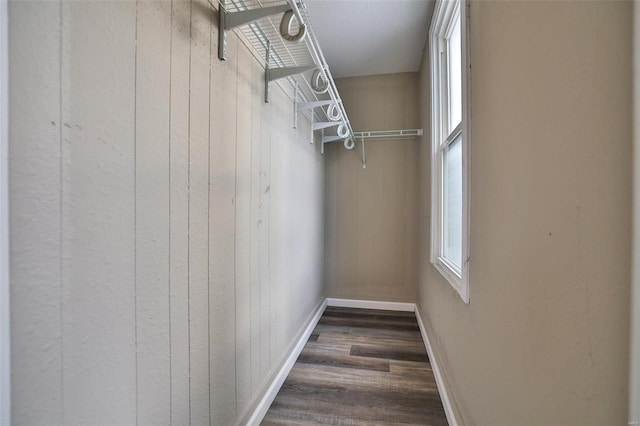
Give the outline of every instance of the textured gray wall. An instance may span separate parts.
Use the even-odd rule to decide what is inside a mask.
[[[309,123],[301,119],[297,130],[292,129],[292,94],[273,85],[272,104],[263,103],[263,68],[234,34],[229,37],[229,57],[225,63],[217,59],[216,11],[205,1],[103,2],[28,1],[10,3],[11,130],[11,276],[13,425],[108,425],[230,425],[244,416],[280,363],[323,295],[323,158],[309,140]]]

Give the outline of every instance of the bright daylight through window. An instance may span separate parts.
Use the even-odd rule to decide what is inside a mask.
[[[468,247],[468,154],[469,132],[467,107],[468,99],[467,93],[468,71],[466,33],[467,24],[466,13],[466,0],[457,1],[439,1],[436,5],[430,31],[430,51],[432,83],[432,132],[431,136],[432,154],[432,188],[431,261],[454,288],[465,302],[469,303],[468,274],[469,260]]]

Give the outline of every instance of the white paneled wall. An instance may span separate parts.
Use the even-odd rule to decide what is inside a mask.
[[[9,247],[8,228],[9,214],[8,201],[9,197],[8,178],[8,138],[9,134],[8,127],[8,10],[6,2],[1,2],[0,7],[0,149],[0,424],[8,424],[10,419],[10,346],[9,309]]]
[[[217,60],[217,11],[205,0],[136,2],[14,1],[9,4],[10,28],[11,274],[13,425],[103,425],[232,425],[245,417],[323,296],[323,159],[316,144],[309,144],[310,124],[304,120],[293,130],[291,94],[273,84],[272,103],[263,103],[263,67],[235,35],[230,36],[227,62]]]

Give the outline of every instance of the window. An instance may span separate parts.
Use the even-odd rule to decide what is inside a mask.
[[[468,152],[469,134],[467,85],[468,80],[466,0],[441,0],[436,4],[431,25],[430,36],[432,129],[431,140],[432,149],[431,170],[432,189],[431,220],[431,262],[457,291],[465,302],[469,303],[468,275],[469,263],[468,225],[469,221],[468,208],[469,203],[468,178],[469,157]]]

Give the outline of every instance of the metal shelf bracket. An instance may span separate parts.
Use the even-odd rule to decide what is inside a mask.
[[[323,136],[322,141],[323,144],[337,141],[344,140],[344,138],[339,136]]]
[[[316,108],[333,104],[336,101],[330,100],[325,100],[323,101],[299,102],[296,103],[296,105],[297,111],[301,111],[303,110]]]
[[[269,82],[280,79],[303,73],[310,70],[315,68],[315,66],[312,65],[308,66],[301,66],[289,67],[273,68],[267,67],[266,72],[266,78],[267,82]]]
[[[299,112],[307,110],[321,107],[330,105],[336,102],[332,100],[312,101],[297,101],[298,97],[298,86],[296,82],[296,88],[294,98],[294,103],[293,107],[294,111],[294,128],[297,128],[298,114]],[[310,115],[313,117],[313,113]],[[313,127],[312,130],[313,133]]]
[[[265,103],[269,103],[270,99],[270,82],[281,79],[304,73],[305,72],[316,68],[316,65],[295,66],[272,68],[270,66],[270,60],[271,48],[269,42],[266,49],[265,68]],[[297,97],[297,89],[294,98]],[[295,100],[294,105],[295,107]]]
[[[340,121],[334,121],[336,122],[330,121],[332,122],[314,122],[312,126],[313,126],[313,130],[315,131],[341,125],[344,124]],[[343,137],[339,139],[344,139],[344,137]]]
[[[315,66],[302,66],[288,67],[270,68],[268,60],[265,67],[265,103],[269,103],[270,95],[270,91],[269,86],[272,81],[281,79],[293,76],[310,70],[315,68]]]
[[[262,18],[281,13],[287,12],[293,9],[287,4],[269,7],[233,12],[228,12],[222,3],[219,12],[219,25],[218,56],[220,60],[226,60],[227,46],[227,31],[242,25],[249,24]]]

